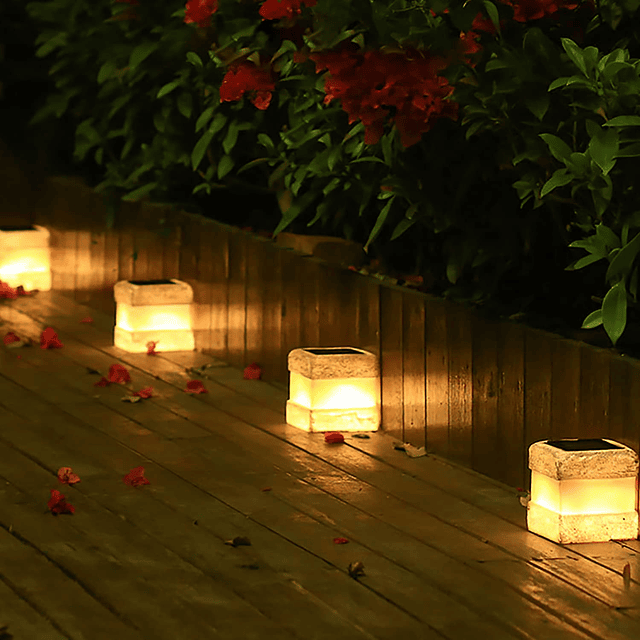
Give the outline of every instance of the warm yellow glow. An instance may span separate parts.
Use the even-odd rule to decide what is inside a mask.
[[[559,481],[532,470],[531,489],[531,501],[536,504],[552,512],[563,515],[598,514],[617,514],[635,511],[636,495],[636,477],[601,479],[573,479]]]
[[[116,326],[126,331],[155,331],[191,329],[191,304],[156,305],[134,306],[118,303],[116,314]]]
[[[316,380],[311,380],[296,372],[290,372],[290,401],[307,409],[346,409],[369,408],[375,407],[378,402],[378,380],[374,378],[339,378]]]
[[[0,252],[0,280],[7,283],[14,288],[21,285],[28,291],[33,289],[50,290],[51,284],[50,261],[49,257],[50,253],[48,248],[27,248],[29,249],[4,250]]]

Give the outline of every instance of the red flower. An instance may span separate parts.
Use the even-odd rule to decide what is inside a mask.
[[[15,299],[19,296],[17,290],[11,287],[6,283],[0,281],[0,299]]]
[[[341,433],[337,432],[330,432],[326,433],[324,438],[326,443],[335,444],[340,443],[344,443],[344,437]]]
[[[60,341],[56,333],[53,328],[49,327],[44,329],[40,337],[41,349],[60,348],[64,346]]]
[[[317,0],[266,0],[260,9],[259,13],[263,19],[274,20],[285,18],[292,19],[301,14],[301,5],[303,4],[309,7],[315,6]]]
[[[89,316],[83,318],[78,322],[83,323],[93,323],[93,318]]]
[[[157,346],[157,342],[151,341],[150,341],[146,344],[147,350],[147,355],[157,355],[157,353],[155,350],[156,344]]]
[[[211,16],[218,10],[218,0],[189,0],[185,6],[185,15],[184,22],[188,24],[190,23],[194,23],[203,28],[211,26]]]
[[[275,84],[271,70],[267,68],[259,67],[246,59],[231,65],[220,86],[220,102],[241,100],[245,93],[249,93],[250,100],[259,110],[266,110],[270,103]]]
[[[108,381],[110,382],[123,384],[130,381],[130,374],[123,365],[117,364],[112,364],[109,369]]]
[[[123,479],[124,483],[130,486],[136,486],[150,484],[149,480],[144,477],[144,468],[142,465],[131,470],[125,475]]]
[[[9,332],[4,336],[3,341],[5,345],[7,345],[11,343],[17,342],[21,342],[21,338],[14,333],[15,332]]]
[[[106,378],[103,376],[98,382],[94,383],[94,386],[101,387],[106,387],[110,385],[110,381]]]
[[[192,380],[187,382],[185,392],[192,394],[209,393],[204,387],[202,382],[198,380]]]
[[[262,371],[260,367],[257,363],[253,363],[244,369],[243,376],[244,379],[253,380],[257,380],[261,378],[261,373]]]
[[[514,8],[514,13],[513,20],[523,22],[540,19],[554,14],[561,9],[575,9],[580,4],[569,0],[502,0],[503,4],[508,4]]]
[[[69,467],[63,467],[58,470],[57,475],[60,482],[63,483],[72,485],[81,481],[78,475],[72,472],[72,469]]]
[[[47,504],[48,507],[54,515],[63,514],[67,513],[72,515],[75,511],[75,508],[65,500],[65,496],[55,489],[51,489],[51,496]]]
[[[146,387],[137,392],[133,392],[133,396],[138,396],[144,399],[147,399],[152,397],[153,392],[153,388],[151,387]]]

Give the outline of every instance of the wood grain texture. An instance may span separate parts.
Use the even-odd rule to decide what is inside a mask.
[[[294,271],[290,276],[300,280],[301,300],[301,346],[308,347],[320,347],[320,295],[319,286],[322,270],[324,266],[320,261],[312,257],[304,256],[298,262]]]
[[[403,371],[404,440],[418,447],[426,447],[426,427],[425,340],[426,331],[425,318],[425,302],[422,295],[407,291],[403,293],[402,324]]]
[[[498,428],[497,421],[498,399],[498,352],[499,324],[480,315],[473,317],[472,328],[472,375],[473,469],[481,473],[492,475],[501,463],[497,451]]]
[[[227,332],[227,361],[234,366],[241,368],[244,364],[245,358],[246,298],[246,288],[247,244],[245,234],[239,231],[228,233],[229,251],[229,258]]]
[[[385,432],[402,441],[405,437],[404,428],[403,345],[403,292],[396,288],[385,287],[380,290],[380,345],[381,353],[380,360],[381,382],[381,412],[382,428]]]
[[[355,294],[353,273],[331,265],[323,265],[318,273],[319,279],[318,285],[319,317],[319,344],[326,347],[335,346],[356,346],[357,338],[357,298]]]
[[[580,356],[580,392],[579,411],[580,437],[605,437],[609,430],[609,400],[610,366],[611,354],[605,351],[582,345]]]
[[[303,288],[304,282],[299,275],[299,263],[298,256],[291,251],[280,250],[282,297],[281,336],[280,338],[283,357],[285,364],[290,351],[307,345],[303,344],[302,329]],[[280,382],[286,384],[288,383],[288,368],[279,370],[286,375]]]
[[[525,335],[525,393],[524,406],[525,410],[524,419],[525,449],[535,442],[551,438],[551,362],[552,346],[554,339],[552,335],[533,330],[526,330]]]
[[[207,344],[207,352],[216,357],[226,360],[228,355],[228,326],[229,318],[228,314],[229,276],[229,236],[226,230],[221,229],[214,225],[208,225],[201,230],[200,247],[199,276],[204,286],[200,300],[205,312],[207,303],[209,307],[209,338],[202,344]],[[202,326],[206,328],[206,321]]]
[[[551,391],[551,433],[554,438],[581,438],[581,431],[579,423],[580,383],[580,344],[566,340],[558,339],[552,344]]]
[[[272,242],[261,237],[254,237],[251,233],[241,232],[248,247],[246,254],[246,308],[245,331],[245,353],[242,365],[244,367],[252,363],[258,363],[262,360],[263,348],[263,318],[264,294],[266,282],[264,266],[267,257],[266,244]]]
[[[264,380],[286,384],[288,379],[287,354],[282,348],[283,295],[282,252],[275,247],[271,241],[260,245],[262,249],[262,259],[261,268],[263,272],[262,309],[262,334],[261,343],[262,347],[259,362],[263,370],[262,376]]]
[[[429,451],[445,456],[449,454],[449,353],[447,345],[447,305],[444,301],[429,297],[426,303],[426,392],[427,414],[427,444]]]

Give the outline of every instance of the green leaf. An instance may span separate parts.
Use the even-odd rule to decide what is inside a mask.
[[[227,121],[227,116],[220,112],[215,115],[213,122],[209,128],[209,132],[214,135],[223,128]]]
[[[484,0],[484,6],[487,13],[499,35],[500,33],[500,25],[499,14],[497,9],[494,3],[488,0]]]
[[[195,129],[195,133],[199,132],[202,128],[206,126],[211,119],[215,110],[215,106],[210,106],[201,113],[196,122]]]
[[[416,223],[416,219],[412,218],[404,217],[398,224],[394,230],[391,237],[392,241],[398,238],[412,226]]]
[[[583,329],[590,329],[595,328],[599,326],[603,323],[602,316],[602,309],[598,309],[590,314],[585,318],[581,327]]]
[[[195,66],[201,68],[203,67],[203,63],[199,55],[193,51],[189,51],[186,55],[188,62],[189,62]]]
[[[606,281],[611,282],[620,277],[625,277],[631,270],[634,262],[640,250],[640,233],[638,233],[629,243],[622,247],[610,264],[606,273]]]
[[[351,161],[351,164],[365,162],[377,162],[382,164],[386,164],[384,161],[379,158],[372,156],[371,157],[359,158]]]
[[[50,53],[56,48],[65,46],[67,43],[67,34],[63,32],[57,32],[54,36],[50,38],[41,46],[37,49],[36,53],[36,57],[40,58],[46,56]]]
[[[135,47],[130,56],[128,66],[131,71],[135,70],[138,66],[158,48],[158,43],[148,41]]]
[[[391,167],[393,162],[392,147],[390,133],[382,136],[381,143],[382,150],[383,152],[384,162],[387,166]]]
[[[511,63],[500,58],[493,58],[486,63],[485,68],[486,72],[508,68],[512,67]]]
[[[275,152],[275,147],[271,139],[268,135],[263,133],[259,133],[257,137],[258,141],[262,146],[266,147],[269,152]]]
[[[598,134],[590,139],[588,149],[591,157],[606,176],[616,164],[616,156],[618,152],[619,145],[618,132],[613,129],[605,131],[600,130]]]
[[[564,49],[568,56],[583,74],[586,78],[588,76],[587,69],[584,58],[584,53],[575,42],[567,38],[561,38],[561,42]]]
[[[191,117],[192,111],[193,100],[191,94],[187,92],[182,92],[178,98],[177,102],[177,106],[180,113],[187,119]]]
[[[225,154],[229,154],[234,147],[237,141],[239,133],[238,124],[236,120],[233,120],[230,124],[228,128],[227,133],[222,143]]]
[[[593,88],[594,86],[593,82],[581,77],[577,76],[572,76],[568,77],[564,77],[558,78],[551,83],[546,91],[550,92],[560,87],[564,87],[576,84],[586,88]]]
[[[235,174],[238,175],[251,168],[255,166],[258,166],[263,164],[269,162],[270,158],[258,158],[249,162],[241,167]]]
[[[193,170],[197,170],[210,144],[214,134],[211,130],[205,132],[198,142],[196,144],[192,152],[191,161]]]
[[[614,285],[606,294],[602,306],[602,317],[604,329],[614,345],[615,345],[623,333],[626,326],[627,318],[627,293],[624,284],[624,280]]]
[[[395,200],[396,196],[395,195],[389,199],[379,214],[375,224],[364,247],[364,250],[367,251],[371,243],[376,239],[380,232],[385,222],[390,210],[392,205]]]
[[[102,84],[113,75],[117,67],[115,63],[111,60],[107,60],[101,67],[98,73],[97,80],[98,84]]]
[[[162,87],[161,87],[156,96],[156,98],[161,98],[167,95],[181,85],[181,80],[176,80],[166,84]]]
[[[626,115],[628,116],[618,116],[611,119],[602,125],[604,127],[637,126],[640,126],[640,116]]]
[[[601,223],[596,226],[596,233],[597,235],[609,250],[616,248],[620,248],[620,240],[616,234],[608,227]]]
[[[566,168],[556,170],[552,176],[543,186],[540,193],[541,198],[545,196],[556,188],[566,185],[573,181],[574,177]]]
[[[594,254],[591,255],[588,255],[578,260],[569,268],[566,270],[577,270],[583,268],[600,260],[605,256]]]
[[[312,191],[308,191],[301,198],[296,198],[292,204],[287,210],[273,233],[274,238],[276,236],[293,222],[303,210],[310,205],[312,201],[316,198],[316,194]]]
[[[333,171],[336,165],[341,158],[342,154],[342,148],[340,145],[336,145],[330,152],[327,159],[327,164],[329,171]]]
[[[157,183],[153,182],[154,183],[149,183],[130,192],[126,194],[122,197],[122,200],[129,201],[134,201],[138,200],[147,195],[157,187]]]
[[[619,149],[615,156],[616,158],[631,157],[640,157],[640,143],[633,143],[623,148]]]
[[[570,158],[572,151],[568,145],[560,138],[551,134],[544,134],[538,134],[547,144],[553,156],[558,160],[562,162]]]
[[[530,98],[525,100],[525,105],[538,120],[542,121],[549,107],[550,101],[549,95],[545,93],[538,96],[534,98]]]
[[[218,179],[221,179],[231,171],[235,163],[233,159],[228,155],[224,155],[221,159],[218,165],[218,172],[217,170]]]

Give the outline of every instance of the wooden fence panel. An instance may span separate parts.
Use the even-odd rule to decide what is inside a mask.
[[[65,229],[54,228],[50,228],[51,270],[52,268],[52,288],[56,290],[70,292],[75,294],[76,284],[77,248],[77,232]]]
[[[397,288],[383,287],[380,291],[380,349],[382,424],[383,430],[404,442],[404,406],[403,383],[403,292]]]
[[[301,338],[303,347],[320,347],[320,332],[319,283],[321,275],[322,263],[318,260],[312,257],[305,256],[301,261],[295,277],[299,277],[301,281]]]
[[[447,312],[447,344],[449,355],[449,434],[448,453],[451,458],[470,467],[472,465],[473,451],[472,422],[472,332],[470,312],[462,306],[454,305],[449,305]]]
[[[300,275],[299,256],[291,251],[282,250],[281,257],[282,310],[281,329],[281,345],[283,353],[285,371],[287,372],[283,382],[288,383],[288,370],[287,359],[290,351],[305,346],[302,342],[302,290],[304,282]]]
[[[266,257],[265,245],[268,241],[260,237],[255,237],[245,233],[245,240],[251,249],[246,252],[246,309],[245,332],[246,337],[244,366],[262,360],[263,346],[263,314],[265,281],[265,271],[263,267]]]
[[[426,447],[426,427],[425,338],[426,333],[425,318],[425,301],[423,296],[414,292],[409,291],[403,293],[402,326],[403,369],[404,431],[404,440],[418,447]]]
[[[522,486],[525,480],[524,435],[524,330],[522,326],[514,323],[502,322],[499,329],[498,358],[499,377],[497,422],[498,426],[498,437],[497,448],[499,458],[502,462],[499,471],[499,479],[514,487]]]
[[[235,367],[243,367],[245,359],[246,292],[246,235],[240,231],[228,233],[229,249],[228,305],[227,345],[228,349],[228,362]]]
[[[108,229],[105,234],[104,261],[104,281],[103,285],[106,290],[110,290],[119,279],[119,235],[117,230],[113,229]]]
[[[493,474],[500,461],[497,454],[497,446],[498,372],[498,323],[478,315],[472,319],[472,410],[473,432],[473,469],[483,474]]]
[[[551,431],[553,439],[581,437],[581,430],[579,424],[580,376],[580,344],[557,338],[552,346],[551,389]]]
[[[263,370],[263,377],[265,381],[285,383],[287,379],[287,356],[282,347],[283,296],[282,253],[271,243],[264,243],[262,256],[263,282],[262,333],[262,349],[259,362]]]
[[[528,451],[528,447],[535,442],[551,438],[551,376],[552,348],[553,336],[534,330],[526,330],[525,335],[525,420],[524,428],[525,434],[524,442],[526,455]]]
[[[447,456],[449,452],[449,356],[447,345],[447,305],[444,301],[429,297],[426,302],[426,366],[427,442],[428,450],[434,453]]]
[[[632,446],[625,440],[628,436],[628,424],[631,418],[630,411],[630,382],[633,375],[629,360],[619,356],[613,356],[610,365],[609,403],[608,412],[609,416],[607,437],[627,445]]]
[[[324,347],[339,346],[357,346],[357,308],[358,302],[355,294],[353,273],[343,271],[337,267],[330,265],[323,265],[319,272],[318,293],[319,319],[319,344]]]
[[[581,347],[580,370],[580,383],[579,424],[581,437],[606,437],[609,430],[608,426],[610,367],[611,353],[584,345]]]
[[[77,302],[85,303],[88,301],[89,293],[92,284],[91,266],[92,268],[92,235],[90,231],[86,230],[79,230],[76,234],[76,271],[74,296]]]
[[[354,295],[356,302],[356,331],[355,346],[367,350],[380,356],[380,286],[377,282],[354,273],[352,279]]]
[[[162,279],[176,278],[180,270],[180,252],[182,244],[182,226],[177,222],[171,227],[164,228],[161,233],[161,239],[163,251],[162,256],[162,269],[160,277]],[[200,244],[196,241],[195,243],[190,245],[192,253],[197,253]]]
[[[199,280],[204,286],[200,293],[200,301],[203,311],[202,329],[204,334],[209,326],[208,337],[203,341],[208,353],[224,361],[228,360],[228,321],[229,271],[229,235],[226,230],[212,224],[201,227],[198,271],[199,269]],[[207,304],[209,308],[207,313]]]
[[[629,403],[628,407],[629,412],[624,424],[624,430],[622,436],[622,442],[636,451],[640,452],[640,363],[636,361],[629,363],[628,374],[628,395]]]

